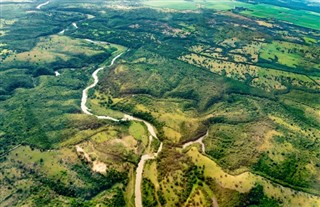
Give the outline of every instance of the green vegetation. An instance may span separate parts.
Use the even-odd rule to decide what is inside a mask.
[[[263,59],[273,61],[276,63],[290,67],[297,68],[308,71],[313,69],[314,71],[318,71],[320,68],[318,61],[319,57],[318,58],[319,53],[318,48],[312,46],[308,47],[306,46],[302,46],[298,44],[294,44],[286,42],[274,42],[265,46],[262,46],[260,56]],[[300,73],[304,73],[304,71],[299,71]]]
[[[121,2],[85,1],[66,1],[54,0],[39,9],[35,9],[41,2],[35,2],[10,0],[1,4],[3,12],[0,21],[0,171],[1,188],[0,206],[134,206],[135,172],[142,154],[157,152],[162,141],[164,147],[155,159],[147,161],[144,168],[141,188],[143,206],[320,206],[320,201],[320,139],[320,55],[319,14],[312,6],[301,3],[289,5],[279,1],[260,0],[250,1],[238,1],[196,0]],[[101,119],[82,113],[80,106],[83,89],[93,82],[92,74],[98,67],[105,67],[99,73],[99,82],[94,89],[90,89],[86,105],[94,115],[109,116],[122,120],[124,113],[145,120],[154,126],[158,138],[149,143],[149,133],[146,125],[137,121],[123,121],[115,122]],[[202,141],[206,150],[200,152],[199,136],[207,135]],[[112,58],[124,52],[112,67],[108,67]],[[182,149],[184,144],[198,139],[197,144]]]
[[[261,3],[251,4],[251,2],[246,3],[245,1],[241,2],[242,1],[224,0],[226,1],[211,0],[205,1],[201,0],[189,1],[183,0],[169,1],[147,0],[142,3],[149,6],[179,10],[194,10],[202,8],[211,9],[222,11],[227,10],[235,10],[235,12],[239,12],[244,15],[246,15],[251,17],[266,18],[266,19],[273,18],[303,27],[320,30],[320,27],[316,20],[320,15],[318,10],[318,13],[304,10],[300,10],[292,9],[285,7],[267,4]]]
[[[247,6],[245,11],[241,12],[243,14],[256,17],[263,18],[273,18],[276,16],[277,19],[283,21],[289,22],[296,25],[317,30],[320,30],[320,27],[315,20],[315,19],[319,18],[320,14],[319,13],[311,12],[303,10],[296,10],[275,6],[271,6],[267,4],[260,4],[254,5],[256,4],[248,6]]]
[[[130,124],[129,130],[130,134],[132,134],[134,138],[141,141],[144,145],[145,146],[147,146],[148,142],[148,137],[146,136],[147,130],[146,130],[144,125],[139,122],[134,122]]]
[[[157,200],[155,194],[154,196],[155,188],[150,180],[146,179],[143,179],[142,189],[143,193],[143,206],[149,207],[158,205],[157,204]]]

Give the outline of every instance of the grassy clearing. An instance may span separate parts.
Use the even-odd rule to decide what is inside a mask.
[[[157,168],[157,162],[153,161],[147,163],[144,169],[143,175],[144,177],[149,179],[152,182],[156,189],[159,189],[158,177],[156,176],[158,175]]]
[[[316,206],[320,205],[320,198],[315,196],[300,192],[296,192],[288,188],[282,187],[267,180],[261,177],[248,172],[242,173],[238,175],[231,175],[223,171],[215,162],[198,152],[197,148],[191,148],[186,154],[191,157],[195,164],[199,166],[205,166],[204,175],[211,178],[216,179],[219,184],[225,188],[232,189],[241,192],[249,192],[257,182],[258,183],[264,186],[264,191],[269,198],[273,197],[283,202],[283,205],[288,206],[296,205],[299,206],[307,205],[310,206]]]
[[[320,108],[319,104],[320,100],[319,96],[314,96],[314,94],[313,93],[309,93],[304,91],[296,90],[291,90],[290,93],[282,95],[281,97],[284,99],[288,99],[293,101],[296,102],[301,103],[301,104],[309,106],[315,109],[319,109]]]
[[[257,4],[253,5],[250,4],[245,6],[248,10],[244,11],[241,12],[241,14],[262,18],[272,18],[276,17],[276,19],[300,26],[317,30],[320,30],[320,26],[316,23],[315,19],[319,18],[320,14],[318,13],[302,10],[295,10],[283,7],[274,6],[266,4]]]
[[[19,148],[13,151],[9,154],[8,159],[14,159],[16,163],[17,162],[20,162],[29,167],[33,167],[33,165],[40,170],[40,173],[45,174],[50,178],[56,178],[60,176],[69,169],[67,167],[59,163],[59,159],[69,159],[74,161],[78,160],[76,155],[72,150],[68,149],[63,150],[59,151],[49,151],[44,153],[36,149],[32,149],[29,147],[19,147]],[[65,183],[68,180],[64,180]]]
[[[143,183],[142,188],[143,200],[144,206],[159,206],[160,202],[159,201],[159,197],[158,193],[160,189],[159,186],[160,188],[159,182],[158,184],[157,164],[155,161],[151,161],[146,163],[143,174]],[[153,205],[150,204],[154,203],[153,204]]]
[[[166,1],[151,0],[147,1],[144,1],[143,4],[148,6],[162,8],[166,8],[178,10],[195,10],[201,8],[208,8],[218,10],[229,10],[234,8],[248,5],[248,4],[236,1],[228,0],[221,1],[215,0],[211,0],[205,1],[201,0],[191,1],[180,0],[170,1]]]
[[[136,139],[142,142],[145,147],[148,145],[148,139],[146,127],[143,123],[139,122],[131,122],[130,125],[129,129],[129,133]]]
[[[182,111],[183,105],[182,100],[168,99],[158,99],[146,96],[141,96],[137,95],[130,98],[125,98],[121,101],[116,104],[121,105],[125,104],[131,106],[136,106],[130,110],[138,111],[142,111],[145,113],[150,113],[152,117],[155,117],[160,123],[164,123],[163,132],[167,139],[176,142],[180,142],[186,139],[190,139],[198,133],[197,131],[202,130],[203,126],[199,121],[198,117],[195,117],[193,111],[190,111],[190,113]],[[142,110],[147,109],[149,110]]]
[[[303,70],[307,70],[313,68],[320,69],[320,63],[316,64],[317,55],[318,57],[317,51],[312,51],[312,48],[311,48],[307,46],[302,46],[297,44],[285,42],[275,41],[273,41],[272,44],[264,44],[261,49],[259,54],[260,58],[267,60],[274,61],[283,65],[285,65],[289,67],[300,67],[304,66]]]
[[[87,104],[87,107],[91,109],[94,114],[101,115],[109,116],[114,118],[119,119],[123,118],[124,114],[122,112],[110,109],[110,100],[113,102],[111,97],[107,95],[102,95],[95,91],[95,94],[89,97]]]
[[[42,37],[37,44],[31,51],[19,53],[11,55],[4,60],[3,65],[12,64],[13,61],[19,62],[21,64],[29,64],[44,65],[48,65],[57,61],[64,62],[70,61],[73,59],[82,59],[79,57],[86,58],[91,56],[95,56],[103,54],[107,51],[112,51],[112,46],[107,48],[100,46],[92,44],[84,40],[78,39],[74,39],[66,36],[54,35],[47,37]]]
[[[107,169],[117,169],[123,171],[127,170],[129,166],[126,162],[134,163],[138,163],[139,157],[146,148],[148,144],[148,136],[147,131],[141,123],[137,122],[133,122],[129,124],[114,126],[106,126],[102,128],[99,132],[90,137],[87,141],[83,142],[79,145],[85,152],[89,157],[88,159],[94,164],[95,160],[104,163]]]
[[[60,143],[59,146],[62,147],[71,146],[82,142],[83,141],[93,138],[96,142],[102,142],[106,141],[116,134],[113,130],[109,131],[109,127],[107,126],[105,127],[98,128],[96,129],[92,129],[82,130],[76,133],[69,137],[68,138],[68,139]],[[76,120],[78,119],[72,119],[75,117],[71,116],[71,119]],[[83,120],[83,117],[79,117],[79,118]]]

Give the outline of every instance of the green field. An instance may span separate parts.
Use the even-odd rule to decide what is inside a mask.
[[[318,30],[320,30],[320,27],[317,21],[318,18],[320,18],[320,13],[311,12],[302,10],[297,10],[289,9],[281,7],[273,6],[265,4],[260,4],[256,5],[249,5],[245,7],[249,10],[241,12],[241,14],[252,16],[260,18],[264,18],[268,19],[271,18],[275,18],[282,21],[288,22],[295,25],[299,26],[313,29]]]
[[[143,4],[146,5],[154,7],[165,8],[181,10],[193,10],[201,8],[208,8],[218,10],[228,10],[232,9],[236,7],[240,7],[247,6],[248,4],[236,1],[230,0],[225,0],[221,1],[215,0],[204,1],[200,0],[192,1],[179,0],[171,1],[165,0],[167,1],[149,0],[148,1],[144,1]]]
[[[206,8],[211,9],[222,11],[234,9],[238,7],[247,9],[245,11],[241,11],[240,14],[247,16],[256,17],[266,19],[275,19],[299,26],[313,29],[320,30],[320,27],[317,20],[320,16],[320,13],[302,10],[295,10],[283,7],[276,6],[265,4],[252,4],[231,0],[225,0],[221,1],[215,0],[203,1],[199,0],[195,1],[187,1],[183,0],[167,1],[149,0],[142,3],[147,6],[180,10],[194,10],[202,8]]]

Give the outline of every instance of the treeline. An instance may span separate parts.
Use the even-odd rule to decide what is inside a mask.
[[[58,57],[56,57],[55,61],[50,63],[19,61],[14,59],[14,61],[8,62],[0,65],[0,70],[6,70],[12,68],[20,68],[27,69],[29,74],[31,74],[35,77],[37,77],[41,75],[45,75],[54,74],[53,71],[57,69],[66,68],[80,68],[88,66],[92,64],[98,64],[103,62],[109,58],[110,56],[111,58],[112,51],[105,51],[104,53],[100,53],[92,56],[88,56],[80,54],[76,56],[70,56],[70,59],[66,61]]]

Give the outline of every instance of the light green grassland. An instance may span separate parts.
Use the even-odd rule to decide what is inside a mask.
[[[201,1],[203,0],[190,1],[180,0],[170,1],[166,1],[151,0],[147,1],[144,1],[143,4],[154,7],[162,8],[166,8],[180,10],[193,10],[201,8],[208,8],[218,10],[228,10],[233,9],[237,7],[243,7],[249,10],[242,11],[241,14],[261,18],[275,18],[279,20],[284,21],[300,26],[317,30],[320,30],[320,24],[318,24],[317,20],[320,16],[320,13],[311,12],[303,10],[295,10],[287,8],[265,4],[251,4],[230,0],[225,0],[221,1],[215,0]]]
[[[154,1],[147,1],[143,2],[145,5],[154,7],[165,8],[180,10],[193,10],[197,8],[196,4],[194,2],[190,2],[181,0],[171,1],[162,1],[156,0]]]
[[[302,10],[295,10],[287,8],[275,6],[264,4],[258,4],[252,5],[250,4],[245,7],[250,10],[248,10],[241,12],[242,14],[261,18],[275,18],[279,20],[288,22],[292,24],[317,30],[320,30],[320,25],[317,20],[318,19],[320,18],[320,14],[318,13]]]
[[[40,41],[38,43],[31,51],[19,53],[14,55],[10,55],[4,62],[4,64],[14,61],[20,61],[37,63],[41,63],[41,64],[54,62],[58,59],[65,61],[70,60],[74,56],[83,55],[88,56],[92,56],[103,52],[103,48],[97,46],[93,47],[88,42],[84,40],[71,38],[66,36],[53,35],[53,36],[46,37],[40,38]]]
[[[76,178],[75,173],[69,170],[66,165],[62,164],[61,160],[67,159],[72,162],[77,162],[78,159],[76,154],[72,149],[54,150],[43,152],[37,149],[32,149],[29,147],[22,146],[11,152],[8,156],[8,160],[12,159],[16,162],[20,163],[27,168],[33,169],[39,173],[45,175],[51,179],[55,179],[62,178],[63,182],[67,183],[71,181],[74,182],[78,182]],[[67,174],[71,174],[67,180],[66,178]],[[83,185],[83,183],[78,183],[79,185]],[[7,164],[9,163],[4,163]]]
[[[260,55],[261,58],[268,60],[273,60],[277,57],[280,64],[286,65],[290,67],[296,67],[299,63],[301,57],[299,55],[295,54],[289,54],[286,50],[285,52],[283,48],[285,47],[286,43],[277,42],[273,42],[273,44],[268,44],[264,47],[262,47]]]
[[[136,139],[142,141],[142,142],[146,148],[147,144],[148,146],[148,140],[147,131],[145,125],[144,125],[140,122],[131,122],[130,125],[129,129],[129,133]]]
[[[303,38],[306,43],[309,44],[317,43],[318,41],[316,39],[309,37],[306,36]]]
[[[101,95],[95,95],[98,94],[95,90],[95,94],[94,97],[90,96],[87,102],[87,107],[91,109],[92,112],[94,112],[94,114],[102,116],[109,116],[114,118],[119,119],[123,118],[124,114],[122,112],[113,110],[107,107],[102,106],[100,103],[107,101],[108,97],[109,96]]]
[[[248,192],[256,183],[263,185],[265,194],[269,197],[273,197],[282,201],[284,206],[320,206],[320,198],[316,196],[311,196],[305,193],[297,192],[289,188],[285,188],[269,181],[264,178],[249,172],[242,173],[238,175],[232,175],[225,172],[214,161],[203,155],[195,148],[191,148],[186,154],[191,157],[195,164],[199,166],[205,166],[204,175],[217,180],[217,181],[223,187],[236,190],[240,192]]]
[[[163,1],[155,0],[151,0],[149,1],[144,1],[143,4],[154,7],[165,8],[180,10],[193,10],[201,8],[209,8],[217,10],[228,10],[232,9],[236,7],[246,6],[248,4],[244,3],[231,0],[225,0],[221,1],[217,0],[210,0],[206,1],[202,0],[189,1],[181,0],[177,0],[171,1],[167,0]]]
[[[320,68],[320,64],[317,64],[310,61],[317,61],[316,58],[312,58],[318,54],[314,54],[313,48],[310,48],[310,47],[297,44],[287,42],[275,41],[274,41],[270,44],[263,44],[261,48],[259,57],[268,60],[272,60],[270,61],[277,59],[277,62],[283,65],[285,65],[289,67],[299,67],[304,66],[306,69],[311,68]]]

